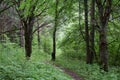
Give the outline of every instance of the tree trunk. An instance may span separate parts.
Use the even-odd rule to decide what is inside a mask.
[[[81,9],[81,1],[79,0],[79,22],[80,34],[81,34],[84,41],[85,41],[85,39],[84,34],[82,30],[81,23],[80,24],[81,20],[80,22],[81,18],[81,12],[82,14]]]
[[[100,45],[99,49],[100,51],[99,50],[100,54],[100,61],[101,69],[106,70],[104,71],[108,71],[108,56],[107,43],[107,36],[106,32],[108,32],[104,29],[105,30],[101,30],[99,35]]]
[[[110,16],[111,10],[112,0],[106,0],[105,3],[105,8],[102,4],[102,1],[100,0],[96,0],[97,5],[98,7],[99,17],[100,23],[99,34],[99,38],[100,44],[99,45],[100,59],[100,63],[101,69],[105,70],[103,71],[108,71],[108,56],[107,41],[107,31],[108,21]]]
[[[95,16],[95,0],[92,0],[91,3],[91,11],[90,16],[91,20],[89,21],[91,21],[90,25],[91,23],[91,27],[90,38],[90,64],[92,64],[94,59],[95,55],[94,43],[95,29],[95,20],[94,22]]]
[[[53,33],[53,49],[52,56],[52,60],[55,61],[56,57],[56,28],[55,31]]]
[[[38,43],[38,47],[40,50],[40,31],[38,29],[37,33]]]
[[[32,51],[32,38],[33,24],[33,20],[31,20],[27,23],[24,23],[24,27],[25,31],[24,35],[25,37],[25,45],[26,59],[29,60],[30,59]]]
[[[20,47],[24,47],[25,42],[24,41],[24,30],[22,29],[21,28],[19,33],[20,39]]]
[[[86,45],[86,54],[87,58],[86,59],[86,63],[89,64],[90,62],[90,55],[89,42],[89,34],[88,21],[88,1],[86,0],[84,0],[85,13],[85,35],[86,39],[85,37]]]
[[[53,48],[52,57],[52,61],[55,61],[56,57],[56,32],[58,24],[58,0],[56,0],[56,4],[55,15],[55,22],[53,34]]]

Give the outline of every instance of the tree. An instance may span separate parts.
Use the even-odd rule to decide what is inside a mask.
[[[95,34],[95,0],[91,0],[91,4],[90,15],[90,26],[91,30],[90,35],[90,57],[89,55],[90,59],[90,64],[92,64],[96,53],[95,52],[94,46],[95,46],[94,42],[95,44],[94,40],[95,36],[94,38]]]
[[[100,61],[101,69],[105,70],[103,71],[108,71],[108,56],[107,41],[107,31],[108,21],[110,16],[111,10],[112,0],[105,0],[102,4],[102,1],[100,0],[96,0],[97,5],[99,14],[98,13],[99,19],[99,25],[100,23],[99,28],[99,47],[100,57]]]
[[[90,61],[90,51],[89,44],[90,46],[89,41],[89,34],[88,21],[88,0],[84,0],[84,6],[85,16],[84,14],[85,18],[85,35],[86,47],[86,54],[87,58],[86,59],[86,63],[88,63],[89,65]]]
[[[54,26],[53,30],[54,28],[53,33],[53,49],[52,53],[51,57],[52,55],[52,60],[55,61],[56,55],[56,33],[58,28],[58,24],[60,26],[61,25],[65,22],[64,15],[66,18],[65,14],[69,14],[68,13],[70,9],[70,7],[71,7],[73,3],[72,4],[73,0],[69,1],[71,0],[67,1],[69,0],[62,0],[60,1],[56,0],[55,3],[55,8],[54,6],[55,10],[54,16],[55,14],[54,19]],[[68,11],[65,9],[69,9]],[[63,4],[60,4],[61,3]],[[61,23],[61,24],[60,25],[60,23]]]
[[[39,11],[39,7],[43,6],[46,2],[44,1],[41,2],[41,5],[39,0],[33,0],[35,1],[29,0],[25,1],[21,0],[17,1],[15,0],[12,2],[16,4],[16,8],[18,15],[19,15],[22,26],[22,27],[24,30],[25,44],[26,58],[29,59],[30,59],[32,51],[32,41],[33,27],[35,22],[35,18],[41,16],[43,12],[48,8],[44,7],[43,8],[43,9]]]
[[[55,21],[54,25],[53,36],[53,49],[52,56],[52,60],[55,61],[56,57],[55,58],[56,52],[56,32],[58,24],[58,2],[59,4],[58,0],[56,0],[55,7],[55,17],[54,21],[55,19],[54,23]]]

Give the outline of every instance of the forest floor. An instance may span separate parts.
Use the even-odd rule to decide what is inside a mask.
[[[64,67],[53,62],[52,63],[48,61],[49,62],[44,62],[50,64],[51,64],[56,67],[64,71],[64,72],[75,80],[85,80],[78,75],[78,74],[71,70]]]
[[[82,59],[71,58],[62,54],[57,55],[56,61],[54,61],[54,62],[49,59],[51,59],[51,55],[49,55],[45,52],[42,50],[36,49],[36,47],[33,47],[33,55],[31,56],[31,60],[27,61],[26,60],[24,56],[23,56],[25,52],[24,51],[23,49],[15,46],[11,47],[5,48],[1,46],[0,49],[1,53],[2,52],[0,56],[0,80],[17,80],[15,79],[24,80],[29,79],[34,80],[32,79],[39,80],[43,80],[41,79],[48,80],[83,80],[119,80],[120,78],[120,67],[114,66],[110,66],[109,72],[107,72],[107,73],[99,69],[99,66],[96,64],[89,65]]]

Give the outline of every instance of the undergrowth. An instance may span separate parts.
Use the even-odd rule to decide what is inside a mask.
[[[48,55],[42,51],[37,49],[38,48],[34,46],[33,48],[33,52],[32,55],[31,60],[28,61],[26,60],[24,54],[25,56],[24,50],[25,49],[21,48],[14,44],[10,44],[6,43],[8,44],[0,45],[0,80],[72,80],[72,78],[64,73],[63,71],[49,64],[45,63],[44,62],[44,61],[49,59]]]
[[[120,80],[120,67],[116,67],[110,66],[109,71],[110,72],[105,72],[99,69],[99,65],[95,64],[89,65],[85,63],[85,61],[80,60],[76,59],[72,58],[74,59],[68,58],[66,57],[68,56],[61,56],[63,55],[59,56],[58,57],[55,63],[56,64],[62,66],[75,72],[81,76],[84,80]]]

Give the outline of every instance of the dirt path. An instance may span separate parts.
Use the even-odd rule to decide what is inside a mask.
[[[75,80],[85,80],[78,75],[78,74],[68,69],[56,64],[54,64],[48,61],[47,61],[44,63],[52,64],[52,65],[57,67],[64,71],[65,73],[69,75]]]
[[[67,74],[71,76],[74,80],[83,80],[79,75],[72,71],[68,69],[62,67],[58,65],[54,65],[57,67],[61,69]]]

